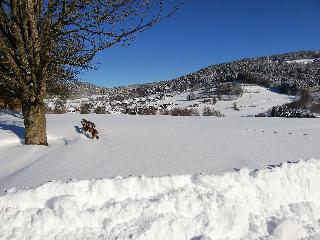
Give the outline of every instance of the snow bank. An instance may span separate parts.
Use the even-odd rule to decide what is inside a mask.
[[[53,239],[57,240],[78,239],[183,239],[191,240],[218,239],[314,239],[320,237],[320,160],[310,160],[292,164],[284,164],[280,167],[267,170],[256,171],[246,169],[222,175],[193,175],[157,177],[152,178],[142,177],[117,178],[64,183],[60,182],[50,182],[34,189],[16,191],[12,190],[0,198],[0,239]]]

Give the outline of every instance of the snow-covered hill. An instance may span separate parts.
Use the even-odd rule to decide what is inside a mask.
[[[294,101],[298,97],[282,94],[267,88],[254,85],[242,85],[243,94],[237,98],[233,100],[217,100],[217,103],[213,105],[209,103],[201,103],[205,99],[201,98],[197,99],[188,101],[187,97],[189,93],[188,92],[173,96],[156,102],[157,105],[166,104],[170,104],[174,107],[178,107],[185,108],[196,105],[198,107],[194,107],[201,113],[203,108],[207,106],[212,107],[216,110],[218,110],[227,117],[232,116],[241,116],[254,115],[265,112],[274,106],[281,105]],[[235,102],[240,111],[236,111],[232,108]]]
[[[268,56],[253,58],[247,58],[227,63],[213,65],[200,69],[197,71],[181,77],[167,81],[156,82],[115,88],[104,88],[87,84],[75,84],[78,86],[70,86],[74,96],[83,96],[83,93],[99,94],[103,92],[111,96],[116,96],[120,98],[133,98],[146,97],[158,93],[170,94],[176,92],[184,92],[190,89],[197,90],[201,88],[214,87],[218,84],[227,82],[240,81],[247,83],[254,83],[260,85],[271,87],[278,87],[284,92],[298,95],[301,89],[306,88],[312,91],[320,91],[320,85],[319,73],[320,69],[320,51],[301,51],[277,55]]]

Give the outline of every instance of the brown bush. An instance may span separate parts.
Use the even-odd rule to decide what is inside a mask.
[[[170,115],[170,111],[167,109],[162,109],[159,111],[160,115]]]
[[[93,108],[93,104],[89,103],[82,103],[80,107],[80,114],[88,114],[90,113],[92,108]]]
[[[99,114],[106,114],[106,107],[104,106],[98,106],[94,109],[94,113]]]
[[[197,109],[191,108],[182,108],[179,107],[172,109],[170,113],[170,115],[175,116],[200,116],[200,115]]]
[[[223,114],[219,111],[209,107],[204,107],[203,110],[202,115],[205,116],[209,116],[220,117],[224,117],[224,114]]]
[[[311,110],[310,108],[311,112],[320,113],[320,103],[313,103],[311,106]]]
[[[138,114],[145,115],[156,115],[157,111],[158,110],[154,107],[150,106],[151,107],[147,107],[140,109],[139,108]]]

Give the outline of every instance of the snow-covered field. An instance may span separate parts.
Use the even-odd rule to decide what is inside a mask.
[[[228,117],[224,118],[198,117],[146,116],[111,115],[83,115],[77,114],[47,115],[49,147],[37,146],[23,146],[20,141],[23,136],[22,119],[5,114],[0,114],[1,131],[0,138],[0,191],[14,187],[21,188],[30,187],[44,183],[50,180],[66,180],[73,178],[78,180],[105,177],[137,175],[160,176],[172,174],[221,173],[231,171],[235,168],[247,167],[252,169],[259,168],[265,168],[270,164],[277,164],[281,162],[320,157],[320,119],[293,119]],[[97,142],[87,138],[76,130],[81,126],[80,122],[83,117],[95,122],[99,131],[100,138]]]
[[[23,145],[23,121],[20,115],[4,111],[0,112],[0,239],[56,239],[184,239],[188,240],[229,239],[320,239],[320,160],[320,123],[319,119],[248,118],[229,108],[230,102],[221,102],[220,108],[226,114],[226,118],[200,117],[145,116],[115,115],[83,115],[77,114],[47,115],[49,147]],[[237,102],[241,112],[250,115],[271,106],[290,101],[291,97],[261,90],[259,94],[256,90],[245,94]],[[90,140],[80,133],[80,122],[82,117],[95,122],[100,136],[100,140]]]

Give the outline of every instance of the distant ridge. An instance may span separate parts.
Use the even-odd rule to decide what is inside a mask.
[[[118,95],[122,97],[142,97],[151,95],[159,92],[164,93],[185,92],[183,91],[194,90],[201,88],[211,88],[221,83],[228,82],[238,81],[255,84],[268,87],[278,87],[282,92],[295,95],[303,88],[307,88],[314,92],[320,90],[320,50],[314,51],[303,51],[280,54],[275,55],[241,59],[227,63],[216,64],[201,69],[197,71],[175,79],[164,81],[140,84],[131,85],[123,87],[110,88],[106,88],[87,83],[76,83],[77,87],[73,86],[77,89],[74,94],[90,95],[95,94]]]

